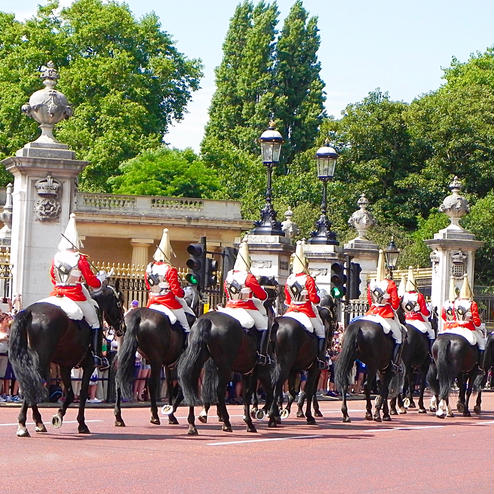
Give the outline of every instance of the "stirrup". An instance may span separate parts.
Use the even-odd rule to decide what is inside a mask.
[[[402,370],[401,366],[394,362],[391,362],[391,372],[395,374],[399,374],[403,371]]]
[[[257,354],[256,363],[263,366],[268,365],[271,363],[271,358],[267,355],[260,354],[258,351]]]

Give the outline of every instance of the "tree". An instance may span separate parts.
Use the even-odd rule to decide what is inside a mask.
[[[216,173],[205,165],[191,149],[181,151],[164,147],[144,151],[136,157],[122,163],[119,167],[121,175],[115,176],[109,179],[113,192],[117,194],[144,195],[159,195],[175,197],[189,197],[210,198],[214,196],[214,192],[220,190],[220,184]]]
[[[40,7],[34,18],[23,22],[15,21],[12,15],[0,13],[0,26],[5,27],[0,33],[0,86],[5,97],[0,103],[0,153],[2,157],[13,154],[22,144],[37,137],[36,126],[26,118],[18,116],[19,108],[40,85],[35,76],[36,69],[52,58],[60,72],[59,90],[64,93],[75,110],[75,115],[58,126],[57,137],[77,152],[78,158],[90,161],[82,176],[81,186],[87,190],[108,190],[107,178],[118,173],[118,164],[138,154],[141,149],[159,146],[171,122],[181,119],[192,92],[198,88],[201,72],[198,60],[189,60],[176,49],[168,34],[162,30],[158,19],[154,14],[146,15],[139,22],[135,19],[127,6],[113,1],[103,3],[102,0],[79,0],[58,13],[58,1],[49,2],[46,7]]]

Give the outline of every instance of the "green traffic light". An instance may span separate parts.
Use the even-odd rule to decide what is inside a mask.
[[[189,273],[189,274],[186,275],[186,279],[189,283],[193,285],[197,285],[199,282],[199,281],[196,276],[193,276],[195,275]]]
[[[337,299],[341,298],[344,294],[344,291],[339,287],[335,286],[331,288],[330,292],[333,297],[333,298]]]

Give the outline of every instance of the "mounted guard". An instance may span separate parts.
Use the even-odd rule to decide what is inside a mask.
[[[234,266],[234,268],[227,273],[224,284],[224,289],[227,298],[227,302],[224,308],[219,308],[218,310],[226,313],[237,319],[244,328],[248,329],[255,327],[258,333],[257,344],[257,363],[261,365],[267,365],[270,359],[267,354],[268,339],[269,335],[268,326],[268,317],[267,312],[262,302],[268,298],[268,294],[261,286],[255,276],[250,272],[251,262],[247,241],[243,241],[240,246]]]
[[[364,318],[380,324],[386,334],[390,333],[394,341],[394,346],[391,364],[394,371],[398,373],[400,369],[399,364],[401,355],[403,336],[403,329],[395,312],[398,308],[400,303],[395,282],[387,277],[385,265],[384,252],[380,249],[379,254],[376,278],[369,283],[367,296],[370,307]]]
[[[452,329],[456,327],[455,302],[457,297],[456,288],[455,282],[452,276],[450,278],[449,295],[448,299],[444,302],[443,307],[441,313],[441,317],[443,321],[443,328],[442,332]]]
[[[408,277],[404,294],[401,303],[404,310],[406,323],[412,326],[422,333],[426,334],[428,338],[429,348],[429,352],[432,356],[431,350],[435,339],[435,334],[433,329],[429,320],[430,313],[427,308],[424,295],[418,291],[414,276],[413,267],[409,265],[408,273]]]
[[[308,264],[304,252],[304,242],[298,240],[292,264],[292,272],[288,278],[285,287],[285,303],[289,306],[284,316],[293,318],[300,322],[306,329],[310,333],[315,332],[318,342],[318,354],[317,358],[319,369],[327,369],[326,356],[326,337],[324,325],[315,306],[320,303],[320,299],[314,278],[308,273]]]
[[[95,366],[100,367],[108,367],[108,362],[102,357],[101,350],[102,333],[101,320],[97,311],[98,305],[91,297],[83,282],[87,284],[96,293],[101,290],[103,282],[108,277],[104,271],[100,271],[97,275],[93,273],[87,257],[79,251],[82,246],[77,229],[75,216],[72,212],[66,228],[58,245],[58,250],[53,259],[50,271],[51,280],[54,288],[50,296],[61,300],[45,299],[44,301],[54,303],[62,308],[71,319],[78,320],[84,319],[92,329],[91,348]]]
[[[195,317],[194,313],[187,305],[183,297],[185,293],[181,286],[179,279],[177,270],[171,263],[171,258],[174,254],[170,242],[168,228],[163,229],[162,237],[151,262],[147,265],[145,273],[145,283],[146,287],[149,291],[149,299],[146,307],[163,313],[168,317],[172,326],[178,322],[186,337],[190,331],[190,327],[186,315],[186,311],[190,313]]]

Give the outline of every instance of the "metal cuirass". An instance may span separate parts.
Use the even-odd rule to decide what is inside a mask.
[[[226,289],[228,293],[230,300],[246,300],[250,298],[251,293],[251,289],[245,286],[246,276],[247,278],[247,273],[241,272],[237,273],[230,271],[227,276],[226,281]]]
[[[372,302],[375,305],[382,306],[386,305],[387,301],[389,297],[387,290],[388,285],[387,281],[381,281],[377,282],[373,280],[370,284],[370,290]]]
[[[420,307],[418,303],[418,294],[416,293],[406,293],[403,297],[402,304],[403,309],[407,312],[420,312]]]
[[[78,263],[80,257],[78,252],[68,251],[60,251],[55,254],[54,261],[54,271],[56,283],[57,286],[74,286],[80,282],[82,274],[78,267]]]
[[[454,319],[454,314],[455,312],[453,303],[447,301],[444,306],[446,318],[447,321],[453,321]]]
[[[308,292],[305,286],[306,278],[305,276],[301,277],[289,277],[287,281],[287,288],[291,298],[292,303],[299,304],[305,303],[308,299]]]
[[[148,282],[150,286],[150,292],[156,294],[165,295],[169,292],[170,288],[168,281],[166,279],[166,274],[170,266],[166,264],[158,264],[150,263],[146,270]]]
[[[466,300],[461,300],[463,301],[457,301],[455,304],[455,310],[456,320],[459,321],[470,321],[472,316],[471,309],[471,302]]]

